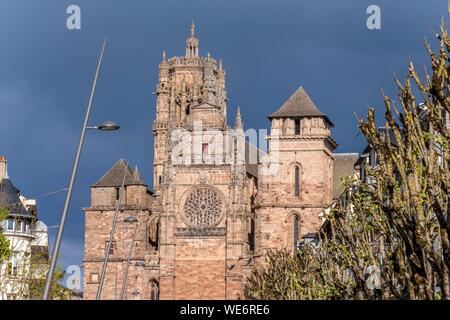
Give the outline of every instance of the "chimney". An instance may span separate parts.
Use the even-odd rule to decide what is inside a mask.
[[[7,161],[4,156],[0,156],[0,181],[6,178],[8,178],[7,171]]]

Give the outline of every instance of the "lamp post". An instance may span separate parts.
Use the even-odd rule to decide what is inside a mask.
[[[71,197],[76,176],[80,157],[83,145],[85,134],[87,129],[92,129],[106,131],[110,131],[119,129],[119,126],[113,122],[109,121],[95,127],[88,127],[88,123],[93,100],[94,96],[99,73],[105,49],[107,41],[105,38],[97,66],[91,91],[80,137],[77,151],[67,192],[58,231],[53,248],[49,269],[47,273],[43,296],[43,300],[48,300],[51,288],[52,281],[58,257],[68,211],[70,205]]]
[[[136,235],[137,233],[138,221],[135,217],[129,216],[123,221],[126,223],[135,223],[135,226],[132,241],[130,245],[130,247],[126,266],[123,280],[121,294],[119,300],[123,300],[125,292],[127,287],[128,279],[128,272],[130,263]]]

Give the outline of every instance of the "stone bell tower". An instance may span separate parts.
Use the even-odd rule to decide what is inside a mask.
[[[164,178],[164,163],[168,160],[169,152],[167,143],[170,139],[168,134],[176,128],[193,128],[195,123],[202,122],[203,127],[223,129],[226,125],[227,108],[226,103],[225,74],[221,62],[217,63],[209,54],[205,57],[199,57],[199,41],[195,36],[195,26],[192,22],[191,31],[191,36],[187,38],[185,56],[181,57],[174,57],[167,60],[165,52],[163,52],[163,59],[159,67],[159,80],[156,91],[157,98],[156,109],[156,118],[153,124],[153,131],[155,144],[154,149],[154,191],[159,190]]]
[[[331,137],[330,129],[333,125],[326,115],[317,108],[303,88],[299,88],[277,111],[268,117],[271,122],[271,132],[268,138],[269,144],[268,153],[259,166],[259,189],[257,199],[258,241],[263,252],[270,249],[294,248],[298,240],[307,234],[317,232],[323,224],[319,215],[332,201],[333,163],[333,150],[338,146]]]
[[[241,218],[244,198],[245,162],[235,161],[237,141],[235,135],[230,135],[227,123],[227,95],[225,87],[225,72],[220,64],[208,53],[206,57],[200,57],[199,42],[195,34],[195,25],[192,24],[190,37],[186,41],[185,55],[181,57],[173,57],[167,60],[164,52],[159,69],[159,82],[157,88],[156,119],[153,125],[155,143],[154,156],[154,187],[156,198],[154,212],[159,215],[160,291],[160,299],[215,299],[236,298],[241,291],[242,279],[240,259],[247,254],[246,222]],[[238,127],[242,125],[239,115]]]

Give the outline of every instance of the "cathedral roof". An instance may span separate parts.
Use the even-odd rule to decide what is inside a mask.
[[[323,117],[332,125],[332,123],[325,114],[321,112],[313,102],[304,89],[301,86],[295,93],[291,95],[289,99],[275,112],[269,115],[269,119],[275,118],[302,117]]]
[[[113,165],[113,167],[101,178],[91,187],[121,187],[125,175],[125,179],[124,186],[133,185],[141,185],[146,186],[138,169],[132,170],[130,166],[122,159]]]
[[[359,157],[358,153],[337,153],[333,155],[334,159],[333,164],[333,199],[339,198],[345,190],[345,187],[342,182],[342,178],[349,176],[353,176],[355,171],[354,166]]]
[[[258,177],[258,164],[260,163],[260,159],[263,154],[263,151],[262,151],[247,141],[245,141],[245,156],[246,172],[251,175],[255,177]]]

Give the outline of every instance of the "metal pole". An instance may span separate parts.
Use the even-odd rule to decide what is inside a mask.
[[[130,266],[131,257],[134,245],[135,239],[137,233],[137,229],[138,225],[139,222],[134,222],[136,223],[134,231],[134,233],[130,247],[127,263],[124,276],[122,288],[119,300],[123,300],[126,289],[127,288],[128,278],[129,264]]]
[[[102,60],[107,41],[105,38],[101,52],[96,71],[85,116],[77,151],[73,167],[68,189],[60,222],[58,231],[53,250],[50,264],[46,279],[43,295],[43,300],[48,300],[51,288],[52,281],[59,253],[63,233],[71,198],[73,187],[77,172],[81,152],[83,145],[86,129],[90,114],[100,68]]]
[[[96,295],[96,300],[100,300],[105,277],[106,275],[107,266],[109,259],[109,253],[112,245],[112,241],[116,226],[120,207],[120,205],[123,193],[125,181],[126,179],[127,167],[125,167],[124,170],[124,174],[122,184],[119,193],[119,198],[116,202],[115,214],[113,220],[109,238],[102,267],[102,270],[100,278],[99,284]]]

